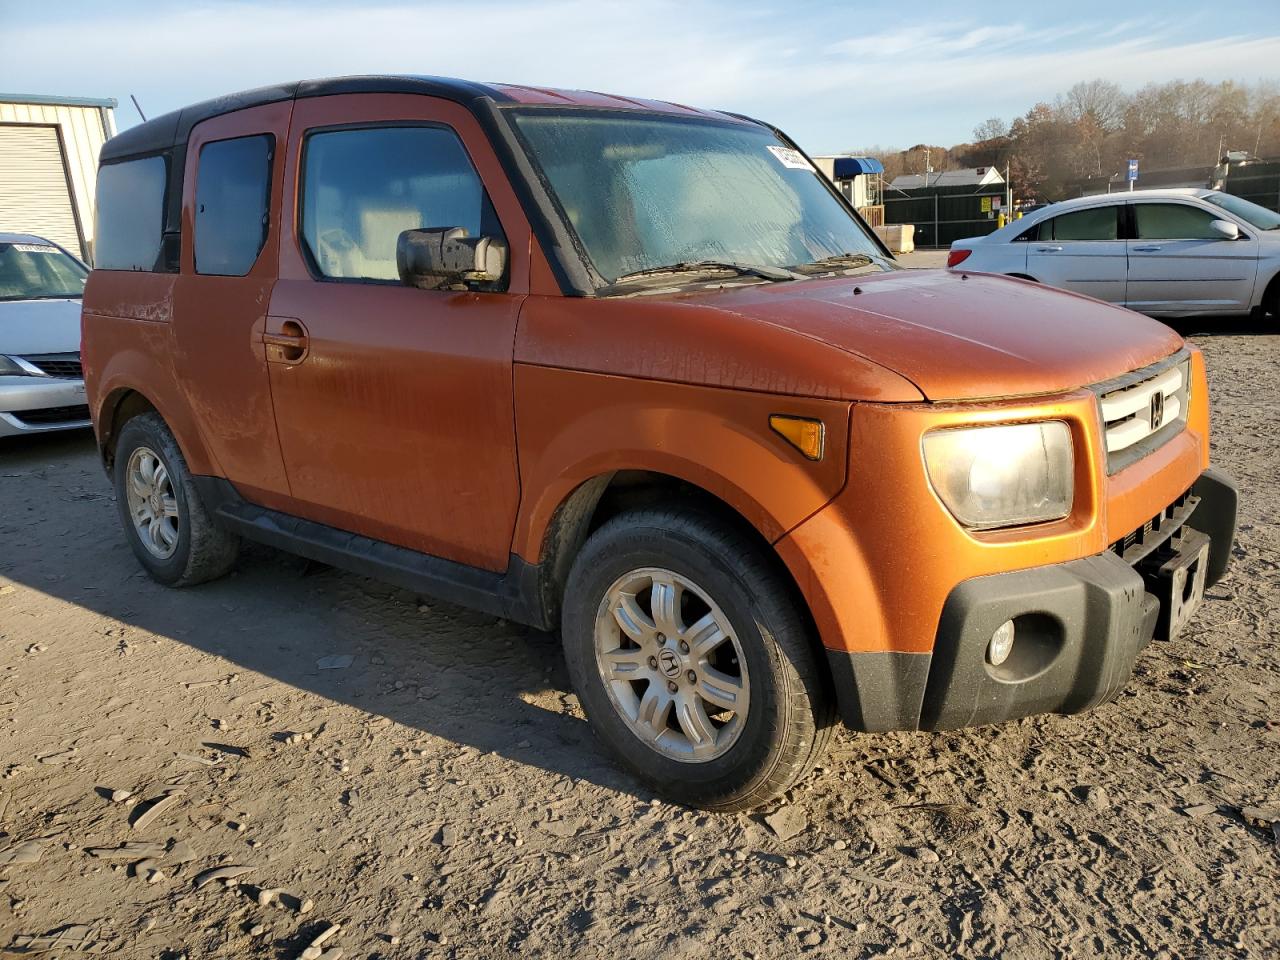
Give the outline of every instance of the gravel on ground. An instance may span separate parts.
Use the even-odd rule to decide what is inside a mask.
[[[666,804],[618,770],[594,743],[566,677],[556,638],[261,548],[247,548],[233,576],[189,591],[166,590],[144,576],[123,540],[109,488],[87,433],[0,444],[0,949],[100,952],[128,958],[299,957],[320,934],[348,957],[947,957],[1280,957],[1280,515],[1280,335],[1242,322],[1206,322],[1190,328],[1210,363],[1214,457],[1242,486],[1241,525],[1233,568],[1181,638],[1148,647],[1121,698],[1084,716],[1048,716],[950,734],[837,735],[831,755],[786,801],[750,814],[717,816]]]

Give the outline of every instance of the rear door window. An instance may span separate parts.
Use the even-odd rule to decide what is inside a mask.
[[[1144,240],[1200,239],[1219,240],[1224,238],[1209,226],[1216,217],[1209,212],[1184,204],[1139,203],[1134,205],[1135,226],[1137,239]]]
[[[423,125],[410,127],[375,127],[314,132],[304,142],[301,237],[314,269],[323,278],[362,281],[399,281],[396,256],[399,234],[410,229],[463,227],[469,236],[501,236],[501,230],[482,183],[457,135],[447,128]]]
[[[263,247],[268,233],[270,177],[274,138],[269,135],[257,135],[207,143],[201,148],[198,166],[195,202],[194,252],[196,273],[204,275],[244,276],[251,270]]]
[[[165,272],[162,251],[167,174],[167,161],[161,155],[103,165],[98,173],[95,242],[95,265],[96,269],[157,272]]]
[[[1072,241],[1088,241],[1115,240],[1119,239],[1118,224],[1118,212],[1121,208],[1117,205],[1081,210],[1063,214],[1046,221],[1040,225],[1039,240]]]

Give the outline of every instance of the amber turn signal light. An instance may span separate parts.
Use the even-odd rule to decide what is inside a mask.
[[[769,424],[772,430],[778,434],[810,460],[817,461],[822,458],[824,446],[824,424],[818,420],[776,414],[769,417]]]

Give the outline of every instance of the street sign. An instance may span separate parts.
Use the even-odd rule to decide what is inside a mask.
[[[985,213],[990,213],[992,209],[992,198],[989,196],[985,196],[981,198],[981,210]]]
[[[1128,162],[1127,175],[1127,180],[1131,182],[1138,180],[1138,160],[1134,159],[1130,159]]]

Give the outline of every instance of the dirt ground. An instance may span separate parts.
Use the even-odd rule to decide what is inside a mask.
[[[1234,567],[1181,639],[1148,647],[1124,695],[1088,716],[1046,717],[954,734],[838,735],[827,762],[781,806],[748,815],[712,816],[662,803],[613,766],[595,744],[569,687],[555,638],[256,547],[247,549],[234,576],[196,589],[172,592],[149,581],[128,551],[89,434],[0,444],[0,864],[0,951],[64,940],[46,956],[84,951],[128,958],[295,958],[331,922],[342,928],[328,943],[350,958],[569,956],[624,958],[675,957],[1280,957],[1280,839],[1253,808],[1280,802],[1280,444],[1280,336],[1210,321],[1190,330],[1208,355],[1214,397],[1214,456],[1242,485],[1242,521]],[[249,866],[240,886],[194,882],[205,870]],[[131,827],[150,801],[176,788],[164,808]],[[285,889],[280,906],[258,906],[260,890]],[[116,854],[87,852],[128,842],[158,845]]]

